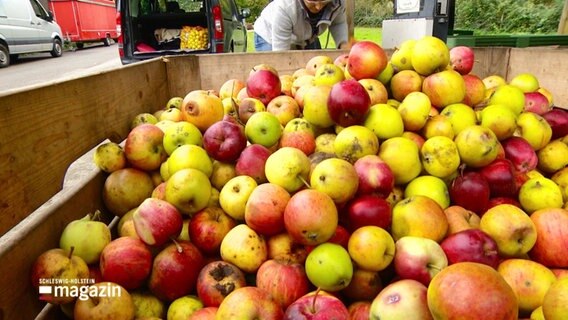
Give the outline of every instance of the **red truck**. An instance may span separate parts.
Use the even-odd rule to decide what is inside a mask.
[[[53,12],[55,20],[61,27],[63,36],[66,41],[73,42],[79,49],[83,48],[84,43],[95,42],[103,42],[105,46],[110,46],[112,40],[116,40],[118,36],[116,28],[116,21],[117,13],[115,0],[49,0],[49,8]]]

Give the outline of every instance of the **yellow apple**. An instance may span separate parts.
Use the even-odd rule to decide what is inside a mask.
[[[299,149],[291,147],[283,147],[272,153],[267,159],[265,165],[265,173],[268,181],[282,187],[291,193],[297,191],[302,187],[306,186],[310,172],[311,164],[307,155]]]
[[[488,128],[478,125],[474,125],[465,128],[457,134],[454,140],[458,150],[462,162],[471,167],[478,168],[485,166],[494,161],[499,154],[500,148],[500,144],[494,133]]]
[[[359,185],[359,180],[358,175],[352,163],[340,158],[330,158],[324,160],[317,164],[311,173],[310,180],[310,184],[311,188],[327,194],[337,204],[344,204],[354,197]]]
[[[404,197],[407,198],[418,195],[426,196],[430,198],[438,203],[442,209],[446,209],[450,205],[450,201],[449,192],[446,183],[441,179],[437,177],[429,175],[423,175],[417,177],[408,183],[405,189],[404,193]]]
[[[398,110],[400,114],[404,124],[404,129],[407,131],[418,131],[422,129],[428,119],[430,112],[431,104],[430,100],[427,95],[422,92],[411,92],[402,100],[400,105],[398,106]]]
[[[322,128],[329,128],[335,124],[329,113],[327,105],[328,98],[331,91],[331,86],[323,85],[312,86],[307,89],[303,96],[303,117],[315,126]]]
[[[552,131],[551,127],[547,121],[541,116],[535,113],[531,112],[523,112],[519,114],[517,120],[517,124],[519,133],[518,135],[527,140],[534,150],[540,150],[550,142],[552,135]]]
[[[168,155],[172,154],[174,150],[183,145],[189,144],[193,145],[202,146],[202,140],[203,136],[200,130],[193,124],[186,121],[180,121],[172,124],[165,129],[164,134],[163,142],[164,148]]]
[[[246,273],[252,273],[256,272],[262,263],[268,259],[266,242],[263,236],[259,234],[245,224],[240,224],[230,229],[221,242],[220,251],[221,258],[225,261],[233,264]]]
[[[560,187],[564,202],[568,204],[568,167],[559,170],[552,175],[551,179]]]
[[[358,228],[353,232],[349,238],[348,245],[348,251],[350,256],[358,267],[370,271],[379,271],[383,270],[389,266],[394,258],[395,250],[395,244],[394,240],[387,230],[376,226],[369,226],[371,225]]]
[[[394,205],[392,211],[392,216],[391,235],[395,241],[405,236],[411,236],[427,238],[435,241],[439,243],[444,239],[447,233],[449,225],[444,210],[440,207],[436,201],[426,196],[416,195],[402,200]]]
[[[545,173],[552,174],[564,168],[568,165],[568,145],[561,141],[562,140],[557,139],[549,143],[541,149],[537,151],[538,160],[538,164],[537,166],[539,170]]]
[[[344,80],[345,78],[344,74],[344,70],[340,67],[332,63],[327,63],[319,66],[315,71],[314,77],[313,81],[314,85],[325,85],[332,86],[337,83]]]
[[[319,152],[331,154],[335,154],[334,145],[334,139],[335,141],[337,135],[334,133],[324,133],[317,136],[315,141],[316,145],[315,152]]]
[[[391,56],[390,61],[393,67],[396,71],[409,70],[413,70],[412,61],[412,51],[417,40],[415,39],[407,39],[402,42],[399,47],[395,49]]]
[[[210,179],[212,186],[220,190],[229,180],[236,176],[235,163],[230,163],[214,160],[212,166],[212,173]]]
[[[200,146],[189,144],[185,144],[175,149],[166,161],[168,162],[168,171],[170,176],[182,169],[191,168],[197,169],[203,172],[207,177],[211,176],[213,169],[213,162],[205,150]]]
[[[518,116],[524,109],[525,105],[525,97],[523,91],[517,87],[507,84],[496,87],[489,99],[488,104],[498,104],[503,105],[509,108]]]
[[[448,235],[461,231],[471,229],[479,229],[479,226],[481,218],[474,212],[466,209],[460,206],[452,205],[445,209],[444,212],[448,221]]]
[[[447,67],[450,61],[449,49],[445,42],[438,38],[433,36],[424,36],[416,41],[416,42],[412,48],[411,62],[413,69],[422,75],[427,76],[435,72],[443,70]]]
[[[547,320],[565,320],[568,316],[568,276],[563,278],[559,279],[551,285],[545,296],[543,300],[542,308],[544,317]]]
[[[240,175],[232,178],[228,181],[226,183],[220,191],[219,196],[219,203],[222,209],[230,216],[234,219],[240,221],[244,220],[246,204],[253,190],[257,187],[257,183],[255,179],[246,175]]]
[[[420,156],[423,168],[427,172],[431,175],[440,178],[445,178],[450,176],[457,171],[461,161],[458,149],[454,141],[448,137],[444,136],[435,136],[427,139],[423,144],[420,150]]]
[[[351,163],[352,163],[366,155],[377,154],[379,147],[379,141],[375,133],[365,126],[357,125],[352,125],[341,130],[337,135],[334,141],[334,152],[338,157],[346,160]]]
[[[457,103],[444,107],[440,112],[440,114],[445,116],[451,121],[452,127],[454,131],[454,135],[458,135],[461,131],[467,127],[477,124],[477,116],[474,110],[469,106],[465,104],[461,103]]]
[[[435,136],[444,136],[450,139],[454,139],[455,135],[451,122],[447,116],[440,114],[432,116],[429,117],[421,131],[422,136],[426,139],[431,138]]]
[[[284,74],[279,76],[281,84],[281,90],[283,94],[293,97],[292,90],[292,86],[295,79],[293,75],[289,74]]]
[[[561,188],[551,179],[545,177],[529,178],[521,187],[519,191],[519,201],[523,209],[529,214],[537,210],[547,208],[561,208],[564,204]]]
[[[380,145],[378,156],[389,165],[395,177],[395,185],[404,185],[419,175],[422,170],[419,147],[412,140],[402,137],[394,137],[386,140]]]
[[[386,88],[383,83],[376,79],[365,78],[358,81],[365,89],[369,95],[371,101],[370,105],[372,106],[376,104],[382,103],[386,103],[388,99],[388,93]]]
[[[281,95],[272,99],[266,106],[266,111],[267,111],[275,115],[278,119],[281,125],[284,126],[291,120],[300,116],[301,112],[300,107],[297,101],[293,97],[286,95]]]
[[[518,88],[525,93],[528,92],[532,92],[537,91],[540,86],[539,81],[535,75],[528,73],[522,73],[515,75],[509,82],[509,84]]]
[[[483,82],[487,90],[494,89],[502,85],[504,85],[508,83],[506,81],[502,76],[498,75],[491,75],[482,79]]]
[[[238,94],[241,89],[245,88],[246,84],[245,82],[239,79],[229,79],[224,82],[221,86],[219,90],[219,98],[223,99],[228,98],[232,98],[236,99],[236,98]]]
[[[495,134],[498,140],[501,141],[514,135],[517,125],[517,115],[509,108],[503,105],[494,105],[489,105],[482,109],[480,113],[480,125],[488,128],[492,130]]]
[[[332,58],[326,55],[316,55],[311,58],[308,61],[305,66],[306,71],[311,75],[315,75],[317,69],[321,66],[325,64],[333,64],[333,61],[334,62]]]
[[[380,103],[371,106],[367,115],[365,118],[363,125],[374,132],[380,140],[385,140],[394,137],[401,136],[404,131],[404,124],[401,115],[396,108],[384,103]]]

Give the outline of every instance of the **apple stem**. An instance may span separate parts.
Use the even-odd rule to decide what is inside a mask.
[[[319,293],[321,289],[322,288],[318,287],[314,295],[314,297],[312,301],[312,307],[311,305],[312,310],[311,310],[315,315],[316,309],[316,300]]]
[[[177,249],[178,253],[182,253],[183,251],[183,249],[181,245],[177,242],[175,238],[172,237],[170,238],[175,245]]]
[[[310,185],[303,176],[299,175],[298,174],[298,179],[299,179],[303,182],[306,187],[310,189],[311,187]]]
[[[92,215],[91,220],[94,221],[100,221],[101,219],[101,212],[98,210],[96,210]]]
[[[74,246],[71,246],[70,249],[68,256],[69,259],[71,259],[75,248]]]

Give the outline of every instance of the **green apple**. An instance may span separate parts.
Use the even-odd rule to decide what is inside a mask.
[[[351,199],[352,199],[357,191],[359,183],[359,178],[353,164],[343,159],[335,158],[330,158],[322,161],[315,165],[310,177],[310,184],[312,189],[315,189],[327,194],[337,204],[344,204]]]
[[[72,221],[66,225],[60,237],[60,248],[69,251],[74,247],[73,253],[83,259],[88,264],[92,264],[98,262],[101,253],[104,248],[111,240],[111,234],[107,224],[97,220],[100,214],[98,211],[94,214],[89,214],[81,219]]]
[[[303,96],[303,117],[315,126],[322,128],[327,128],[331,127],[335,124],[329,113],[327,105],[328,98],[331,91],[331,86],[325,85],[314,85],[307,89]]]
[[[130,127],[131,129],[141,124],[149,123],[150,124],[155,124],[159,121],[157,117],[150,113],[140,113],[135,116],[131,122]]]
[[[127,160],[123,149],[120,145],[114,142],[105,142],[98,146],[93,154],[93,161],[97,167],[101,170],[105,172],[110,173],[119,169],[125,168],[127,164]]]
[[[535,178],[531,178],[522,185],[519,191],[519,201],[523,209],[529,214],[537,210],[547,208],[561,208],[564,204],[561,188],[552,180],[545,177],[539,177]]]
[[[425,171],[431,175],[440,178],[445,178],[450,176],[456,172],[461,162],[458,150],[453,140],[445,136],[435,136],[427,139],[423,144],[420,150],[420,154],[421,162]]]
[[[452,104],[445,107],[440,111],[440,114],[445,116],[451,121],[452,127],[454,131],[454,135],[458,135],[461,131],[467,127],[477,124],[477,116],[473,108],[465,104],[461,103],[455,103],[457,104]]]
[[[313,81],[315,85],[325,85],[332,86],[337,83],[345,79],[345,75],[342,68],[332,63],[326,63],[321,65],[316,69]]]
[[[296,191],[303,187],[308,183],[311,166],[311,162],[307,155],[299,149],[290,147],[284,147],[277,150],[268,157],[265,164],[265,174],[269,182],[279,185],[291,193]]]
[[[268,259],[267,246],[264,237],[245,224],[240,224],[230,229],[221,242],[220,251],[221,258],[225,261],[233,264],[246,273],[252,273],[256,272],[263,262]]]
[[[341,130],[337,135],[334,141],[334,152],[338,157],[346,160],[351,163],[352,163],[366,155],[377,154],[379,147],[379,141],[377,135],[370,129],[361,125],[352,125]]]
[[[166,314],[166,308],[164,302],[159,299],[155,296],[149,292],[139,291],[134,291],[130,293],[135,309],[135,319],[144,318],[152,318],[150,317],[163,318]]]
[[[443,70],[447,67],[450,61],[449,49],[444,41],[434,36],[424,36],[416,41],[416,42],[412,48],[411,61],[412,66],[415,71],[422,75],[427,76],[435,72]]]
[[[209,203],[212,192],[212,187],[209,179],[201,170],[190,168],[182,169],[171,175],[166,184],[165,197],[166,200],[178,208],[182,213],[190,215],[197,212],[206,207]]]
[[[417,40],[415,39],[407,39],[401,43],[400,47],[394,50],[390,59],[390,63],[394,70],[398,71],[407,70],[413,70],[412,61],[412,52]]]
[[[454,140],[458,150],[462,163],[474,168],[479,168],[487,165],[495,160],[499,154],[500,150],[500,144],[496,136],[491,129],[477,125],[472,125],[474,126],[467,127],[458,134]]]
[[[183,101],[183,97],[179,97],[178,96],[170,98],[166,104],[165,108],[168,109],[175,108],[180,109]]]
[[[201,131],[193,124],[186,121],[180,121],[171,124],[165,129],[163,141],[164,147],[168,155],[171,155],[174,150],[183,145],[188,144],[202,146],[202,139],[203,137]]]
[[[450,198],[448,188],[445,182],[441,179],[437,177],[429,175],[423,175],[417,177],[408,183],[404,191],[404,197],[407,198],[417,195],[421,195],[426,196],[432,199],[438,203],[442,209],[446,209],[450,204]]]
[[[528,73],[520,73],[512,78],[509,82],[509,84],[518,88],[525,93],[530,92],[534,92],[538,90],[540,86],[539,81],[535,75]]]
[[[497,137],[499,141],[501,141],[512,136],[517,128],[517,115],[509,107],[502,105],[489,105],[482,109],[480,116],[480,126],[486,127],[490,129],[494,132]]]
[[[521,112],[517,118],[518,135],[527,140],[533,149],[537,151],[541,149],[547,145],[550,141],[552,136],[552,130],[550,124],[541,116],[535,113],[531,112]]]
[[[396,185],[402,185],[407,183],[419,175],[422,170],[422,166],[420,158],[420,151],[416,143],[408,138],[400,137],[395,137],[385,140],[381,145],[378,154],[381,159],[386,162],[393,172]]]
[[[267,111],[261,111],[253,114],[248,120],[245,125],[245,134],[248,140],[252,144],[259,144],[269,148],[276,145],[282,134],[282,126],[278,118],[273,114]]]
[[[400,112],[395,108],[387,104],[374,104],[370,109],[364,121],[363,125],[374,132],[380,140],[385,140],[392,137],[401,136],[404,131],[404,123]]]
[[[186,144],[175,149],[166,161],[167,161],[168,172],[170,176],[183,169],[190,168],[196,169],[202,171],[207,177],[211,176],[213,169],[213,162],[207,153],[205,149],[199,146],[190,144]]]
[[[188,295],[177,298],[169,305],[167,312],[167,320],[184,320],[189,319],[194,312],[204,307],[203,303],[197,296],[193,295]]]
[[[240,175],[232,178],[224,185],[219,194],[219,202],[222,209],[230,216],[234,219],[242,221],[244,218],[246,204],[253,190],[257,187],[257,183],[255,179],[246,175]]]
[[[377,76],[377,80],[378,80],[386,86],[389,84],[390,80],[394,74],[395,72],[395,70],[391,62],[388,62],[387,65],[383,71]]]
[[[335,292],[343,289],[348,286],[352,279],[353,273],[353,264],[348,251],[340,245],[335,243],[325,242],[315,247],[308,255],[305,262],[305,268],[306,274],[311,283],[322,290],[326,291]]]
[[[518,87],[507,84],[496,87],[495,90],[489,99],[488,104],[500,104],[506,106],[512,110],[517,116],[524,110],[525,104],[525,99],[524,92],[520,89]]]
[[[313,135],[315,135],[314,125],[304,118],[295,118],[291,120],[284,126],[283,133],[289,132],[306,131],[310,132]]]

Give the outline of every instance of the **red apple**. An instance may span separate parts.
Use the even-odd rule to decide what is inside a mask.
[[[517,199],[509,197],[492,197],[494,198],[490,198],[487,206],[487,210],[495,206],[502,204],[509,204],[522,208],[521,205]],[[483,215],[484,212],[480,214]]]
[[[223,211],[223,209],[219,207],[210,206],[194,214],[189,221],[188,226],[189,240],[203,253],[207,255],[214,255],[219,254],[219,250],[222,240],[225,236],[237,223],[233,218]]]
[[[253,177],[258,184],[262,183],[267,182],[265,172],[265,163],[271,153],[269,149],[259,144],[251,144],[246,147],[241,153],[241,154],[237,160],[235,167],[235,171],[237,175],[247,175]]]
[[[346,249],[348,248],[348,242],[351,235],[349,231],[344,227],[342,225],[338,225],[333,235],[328,241],[329,242],[338,244],[342,246]]]
[[[160,251],[154,259],[148,287],[156,297],[165,301],[172,301],[182,296],[189,294],[195,290],[198,275],[204,264],[204,259],[201,253],[197,247],[188,241],[178,241],[180,242],[170,244]]]
[[[386,162],[384,162],[378,155],[367,155],[356,160],[354,166],[359,178],[359,186],[357,192],[360,194],[367,194],[372,193],[385,198],[391,193],[394,187],[394,175],[391,169]]]
[[[164,132],[158,127],[152,124],[147,123],[134,127],[129,133],[125,141],[124,150],[125,155],[129,163],[132,167],[147,171],[155,170],[159,168],[162,162],[166,160],[167,156],[163,143]]]
[[[348,60],[349,54],[341,54],[334,59],[333,63],[343,69],[347,66],[347,62]]]
[[[349,311],[343,302],[335,296],[324,291],[319,290],[317,291],[308,293],[295,301],[286,309],[283,320],[316,320],[339,319],[349,319]]]
[[[383,286],[379,272],[366,270],[359,268],[355,268],[352,278],[348,286],[340,291],[341,295],[351,302],[362,301],[372,301],[383,288]]]
[[[369,194],[360,195],[351,200],[347,205],[348,223],[350,230],[353,231],[363,226],[371,225],[380,227],[387,230],[390,229],[392,218],[392,209],[390,205],[385,199],[375,195]]]
[[[280,307],[279,304],[270,297],[269,293],[257,287],[251,286],[248,286],[236,289],[229,294],[223,301],[218,308],[216,315],[216,319],[265,319],[278,320],[283,319],[283,311]]]
[[[475,59],[474,52],[472,48],[465,46],[457,46],[450,49],[449,54],[450,52],[450,64],[453,69],[463,75],[467,75],[472,71]]]
[[[256,286],[261,289],[269,293],[272,299],[278,303],[284,310],[295,301],[309,292],[310,283],[305,272],[303,264],[281,260],[270,259],[264,262],[257,271],[256,276]]]
[[[443,269],[448,266],[448,260],[442,248],[436,241],[427,238],[411,236],[404,236],[395,242],[396,247],[393,262],[396,273],[401,279],[412,279],[418,281],[427,286],[434,277]]]
[[[475,75],[471,74],[462,75],[465,85],[465,96],[462,103],[467,105],[473,107],[481,103],[485,100],[486,89],[485,85],[482,80],[482,79]]]
[[[237,267],[231,263],[220,260],[208,262],[200,271],[197,280],[196,287],[197,295],[206,307],[218,307],[226,296],[236,289],[242,287],[246,286],[246,281],[245,274]]]
[[[152,265],[152,254],[149,248],[140,239],[131,237],[119,237],[108,244],[103,250],[100,257],[100,270],[104,281],[108,281],[116,283],[129,290],[138,288],[144,284],[151,271]]]
[[[189,316],[188,320],[215,320],[216,315],[218,308],[219,307],[205,307],[201,309],[199,309],[194,312]]]
[[[388,62],[388,58],[386,53],[382,47],[373,41],[358,41],[351,47],[347,61],[346,70],[354,79],[359,80],[366,78],[375,79],[386,67]]]
[[[450,186],[449,191],[452,203],[474,212],[479,215],[483,214],[487,208],[490,197],[490,187],[486,179],[480,173],[473,171],[469,171],[457,176],[452,182]]]
[[[369,301],[356,301],[358,302],[351,303],[348,307],[349,315],[349,319],[352,320],[369,320],[370,318],[370,314],[371,302]]]
[[[315,137],[312,132],[305,130],[300,131],[285,131],[283,132],[279,142],[281,147],[293,147],[301,150],[308,156],[314,153],[316,146]]]
[[[568,210],[559,208],[550,208],[548,209],[541,209],[532,213],[530,217],[535,225],[537,232],[537,239],[535,244],[529,253],[530,257],[535,261],[540,263],[550,268],[568,268],[568,256],[565,249],[568,248]]]
[[[244,220],[247,225],[260,234],[269,236],[278,234],[285,231],[284,222],[284,211],[291,196],[284,188],[276,184],[270,183],[264,183],[254,188],[247,200],[245,207]]]
[[[513,136],[500,142],[503,147],[506,159],[510,160],[514,167],[516,171],[523,173],[529,172],[537,167],[538,161],[538,157],[535,151],[528,142],[528,141],[521,137],[517,136]]]
[[[496,269],[500,262],[500,258],[498,253],[497,244],[493,238],[483,231],[479,229],[467,229],[447,236],[440,244],[448,259],[448,264],[452,264],[465,261],[482,263],[490,266]]]
[[[541,115],[551,110],[551,107],[548,99],[545,95],[537,91],[532,92],[524,92],[525,100],[524,111],[532,112]]]
[[[286,232],[284,232],[277,235],[271,236],[267,239],[267,243],[268,259],[277,259],[304,264],[308,253],[305,246],[298,243],[294,242],[291,236]]]
[[[161,246],[172,238],[176,238],[181,232],[183,224],[183,219],[181,214],[176,207],[166,201],[155,198],[146,198],[133,213],[132,218],[137,235],[143,242],[149,245]]]
[[[568,135],[568,111],[560,108],[554,108],[547,112],[542,115],[545,119],[550,125],[552,129],[552,140],[563,137]]]
[[[490,197],[515,197],[517,189],[515,178],[514,168],[512,162],[507,159],[497,159],[489,164],[479,169],[479,173],[487,180],[490,188]]]
[[[203,147],[213,159],[224,162],[232,162],[236,160],[247,145],[247,139],[242,126],[232,121],[218,121],[208,128],[203,135]]]
[[[367,113],[370,107],[370,98],[364,86],[354,79],[350,79],[341,81],[333,85],[328,98],[327,105],[330,118],[337,124],[343,127],[347,127],[352,125],[361,124]]]
[[[248,96],[259,99],[265,106],[275,97],[281,94],[281,82],[279,76],[273,72],[265,69],[262,69],[251,72],[247,80],[246,85],[246,91]]]

